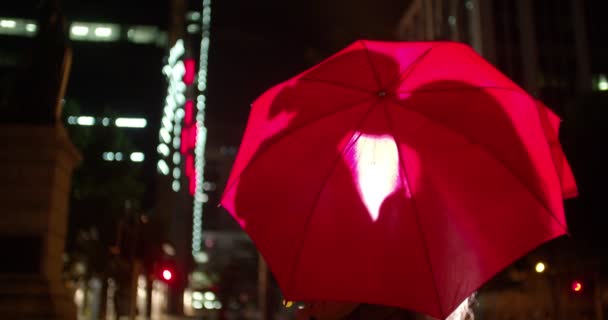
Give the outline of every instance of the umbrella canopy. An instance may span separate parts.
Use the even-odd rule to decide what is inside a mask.
[[[539,110],[539,114],[544,130],[546,139],[550,146],[555,168],[559,176],[563,195],[565,199],[576,197],[578,194],[578,189],[570,166],[564,154],[559,138],[559,131],[561,119],[543,103],[541,101],[537,101],[537,106]]]
[[[466,45],[449,42],[400,43],[395,42],[358,41],[311,69],[270,89],[253,103],[247,128],[221,203],[235,218],[252,238],[275,276],[286,298],[293,300],[319,300],[360,302],[401,307],[441,318],[448,316],[461,302],[484,283],[515,260],[544,242],[566,233],[561,183],[535,100]]]

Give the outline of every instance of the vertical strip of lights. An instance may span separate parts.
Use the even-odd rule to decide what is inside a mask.
[[[163,68],[163,73],[167,78],[168,83],[167,96],[165,102],[159,135],[160,140],[157,150],[160,159],[157,164],[157,168],[160,174],[168,176],[171,172],[171,167],[173,170],[172,189],[177,193],[180,189],[180,177],[181,173],[179,167],[181,157],[179,152],[181,141],[182,121],[184,117],[184,105],[186,101],[185,93],[187,88],[183,78],[186,73],[186,68],[182,59],[185,53],[184,41],[180,38],[170,50],[167,63]]]
[[[202,251],[202,235],[203,205],[208,200],[203,188],[205,159],[204,158],[207,135],[207,130],[205,126],[205,117],[208,57],[210,42],[211,2],[211,0],[203,0],[202,19],[202,34],[198,78],[198,88],[199,94],[197,98],[197,113],[196,117],[197,131],[195,153],[195,177],[196,181],[193,205],[192,247],[192,255],[196,262],[202,261],[203,252]]]

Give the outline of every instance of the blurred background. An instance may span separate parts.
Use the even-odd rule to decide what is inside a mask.
[[[65,0],[61,1],[5,0],[0,4],[0,121],[3,142],[0,226],[0,315],[39,309],[39,318],[51,318],[60,302],[44,309],[40,301],[62,300],[78,319],[291,319],[298,304],[286,302],[250,239],[218,203],[240,143],[252,101],[271,86],[309,68],[357,39],[408,41],[449,40],[465,42],[531,94],[541,99],[563,119],[560,138],[579,184],[580,196],[565,203],[571,236],[548,243],[508,268],[480,290],[474,307],[477,319],[607,319],[608,291],[605,183],[606,177],[606,112],[608,105],[608,53],[605,38],[606,7],[598,0],[317,0],[267,1],[173,0]],[[59,119],[74,148],[67,167],[75,166],[72,176],[65,174],[67,185],[33,174],[44,168],[61,171],[63,160],[44,161],[47,150],[36,144],[49,136],[43,132],[23,140],[16,132],[28,126],[47,123],[32,100],[45,99],[33,74],[44,77],[44,65],[57,65],[63,76],[57,81]],[[34,196],[60,198],[66,196],[65,205],[48,204],[49,212],[60,211],[40,225],[32,213],[47,210]],[[46,28],[57,16],[58,8],[65,18],[65,30]],[[55,275],[46,274],[45,264],[61,265]],[[19,197],[19,189],[36,190],[33,197]]]

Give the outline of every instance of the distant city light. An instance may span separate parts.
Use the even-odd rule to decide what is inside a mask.
[[[91,126],[95,124],[95,118],[90,116],[81,116],[77,118],[76,122],[78,125],[87,126]]]
[[[108,126],[110,122],[110,119],[106,117],[105,116],[102,120],[102,125],[104,126]]]
[[[121,152],[117,152],[116,154],[115,152],[115,160],[118,161],[122,161],[123,159],[123,154]]]
[[[546,269],[546,265],[542,262],[538,262],[535,267],[535,271],[538,273],[543,273]]]
[[[204,297],[206,300],[210,300],[212,301],[216,299],[216,295],[212,292],[210,291],[208,291],[204,293]]]
[[[164,271],[163,269],[162,275],[163,279],[167,280],[167,281],[172,279],[173,276],[171,271],[167,269],[165,269]]]
[[[29,24],[26,24],[25,28],[27,32],[31,32],[32,33],[37,31],[37,25],[32,23],[27,23]]]
[[[599,74],[598,80],[597,87],[599,91],[608,91],[608,79],[606,76],[606,75],[601,74],[600,76]]]
[[[145,128],[147,124],[147,120],[143,118],[118,118],[115,121],[115,125],[118,127],[141,128]]]
[[[157,150],[158,153],[166,157],[168,157],[170,153],[170,151],[169,147],[165,144],[162,143],[158,145]]]
[[[200,18],[200,12],[196,11],[190,11],[187,16],[189,21],[198,21]]]
[[[130,154],[130,160],[133,162],[142,162],[145,160],[145,156],[143,152],[134,152]]]
[[[189,24],[187,27],[187,31],[192,34],[196,33],[200,31],[200,29],[199,25],[195,24]]]
[[[574,281],[572,284],[572,290],[575,292],[582,292],[583,286],[581,282],[579,281]]]
[[[172,190],[176,192],[177,192],[181,189],[181,185],[180,185],[179,181],[175,180],[172,183]]]
[[[16,21],[14,20],[0,20],[0,27],[5,28],[15,28],[16,26]]]
[[[112,152],[104,152],[102,155],[103,160],[108,161],[114,161],[114,153]]]
[[[89,31],[89,29],[87,26],[79,25],[74,25],[71,27],[71,31],[72,35],[77,36],[84,36],[88,35]]]
[[[111,36],[113,32],[112,33],[112,28],[108,27],[99,27],[95,28],[94,34],[98,37],[106,38]]]
[[[168,175],[170,170],[167,164],[164,160],[162,160],[162,159],[158,161],[157,166],[158,169],[160,173],[164,175]]]

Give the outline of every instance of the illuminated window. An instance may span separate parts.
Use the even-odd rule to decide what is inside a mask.
[[[117,118],[115,121],[115,125],[118,127],[139,128],[145,128],[147,124],[147,120],[143,118]]]
[[[71,28],[71,35],[77,37],[82,37],[86,36],[89,32],[89,28],[87,26],[81,25],[73,25]]]
[[[6,20],[2,19],[4,20],[0,20],[0,27],[3,28],[11,29],[15,28],[17,24],[15,20]]]
[[[76,122],[78,125],[87,126],[91,126],[95,124],[95,118],[90,116],[79,116],[81,117],[77,117]]]
[[[133,162],[142,162],[145,160],[145,156],[144,153],[140,152],[132,152],[130,156],[130,160]]]
[[[111,37],[112,33],[112,28],[108,27],[97,27],[94,32],[95,36],[103,38],[106,38]]]

